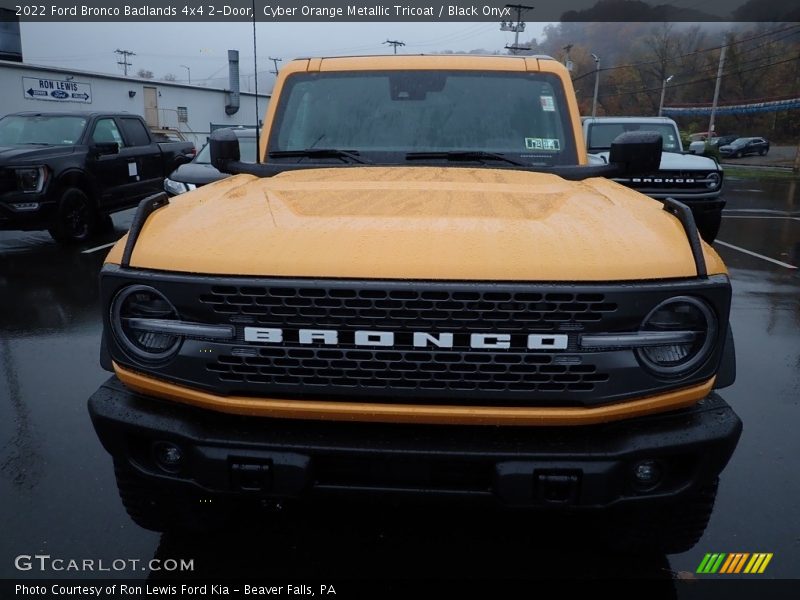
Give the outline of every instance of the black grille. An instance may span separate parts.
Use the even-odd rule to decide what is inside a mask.
[[[9,169],[0,169],[0,193],[4,193],[17,190],[17,185],[16,176],[13,170]]]
[[[464,331],[518,331],[533,328],[547,330],[559,323],[588,323],[601,321],[604,314],[612,313],[618,308],[614,302],[607,302],[603,294],[476,291],[441,291],[328,288],[268,287],[241,287],[213,286],[209,293],[200,296],[200,301],[208,305],[219,315],[240,315],[254,317],[257,323],[271,326],[348,328],[371,327],[386,331],[427,328]]]
[[[637,331],[644,317],[666,298],[684,294],[699,295],[718,308],[721,322],[727,318],[730,289],[726,277],[713,277],[706,280],[601,283],[473,282],[232,277],[143,272],[106,266],[102,280],[104,299],[108,306],[119,290],[133,283],[151,285],[171,301],[182,320],[204,324],[233,324],[236,336],[230,340],[184,339],[177,356],[159,367],[140,365],[108,336],[110,354],[117,363],[132,369],[149,371],[158,378],[224,396],[334,400],[395,403],[488,406],[590,406],[646,396],[688,385],[714,374],[716,356],[689,379],[670,381],[657,379],[641,366],[632,349],[591,350],[580,347],[581,334]],[[473,340],[502,335],[509,347],[483,346]],[[549,336],[567,344],[544,349],[531,340]],[[300,334],[307,329],[337,332],[335,340]],[[263,331],[280,329],[281,338],[258,338]],[[387,345],[376,345],[374,335]],[[453,335],[446,343],[444,333]]]
[[[708,179],[708,173],[702,172],[664,171],[650,175],[615,179],[619,183],[640,191],[671,191],[677,193],[682,192],[711,193],[713,189],[707,187]]]
[[[275,385],[358,388],[363,387],[383,392],[394,389],[432,391],[550,392],[593,392],[596,383],[608,381],[609,375],[588,364],[558,364],[557,357],[540,354],[481,352],[429,352],[409,351],[337,350],[321,348],[291,349],[260,349],[257,357],[222,355],[217,361],[208,363],[206,368],[222,381]]]
[[[341,287],[299,287],[213,286],[199,299],[221,317],[276,328],[316,328],[341,330],[340,346],[348,346],[345,333],[358,329],[388,331],[469,332],[571,331],[583,329],[583,324],[596,323],[617,310],[616,303],[607,301],[604,294],[592,293],[479,290],[364,289]],[[423,351],[388,351],[357,348],[295,347],[260,348],[256,356],[224,355],[206,365],[206,370],[223,385],[249,384],[296,389],[312,395],[317,391],[369,390],[380,398],[394,399],[394,392],[416,392],[422,402],[434,395],[468,392],[500,394],[508,392],[535,393],[593,392],[597,383],[608,382],[609,375],[591,364],[554,364],[555,355],[503,351],[478,352],[463,343],[450,351],[428,348]]]

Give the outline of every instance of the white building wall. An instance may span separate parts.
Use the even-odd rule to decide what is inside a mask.
[[[245,125],[256,126],[256,95],[244,92],[240,93],[240,108],[235,115],[227,115],[225,109],[229,95],[222,90],[159,81],[84,72],[4,61],[0,61],[0,116],[15,112],[30,111],[54,112],[97,111],[129,112],[144,117],[145,87],[156,87],[158,105],[159,125],[179,130],[199,147],[204,144],[211,130],[211,124],[229,126]],[[88,102],[75,102],[68,100],[47,100],[29,96],[24,78],[48,79],[58,81],[69,81],[90,86],[91,96]],[[259,95],[258,100],[259,123],[263,119],[269,99],[269,95]],[[185,124],[178,122],[178,107],[186,107],[188,120]],[[81,90],[88,89],[82,85]]]

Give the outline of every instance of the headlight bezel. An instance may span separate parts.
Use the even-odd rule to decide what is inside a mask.
[[[149,365],[167,362],[177,356],[185,338],[180,335],[172,335],[175,339],[166,350],[158,352],[151,352],[143,349],[132,340],[126,332],[122,320],[122,309],[125,302],[135,293],[150,293],[159,296],[167,305],[171,311],[175,321],[180,321],[180,315],[172,302],[161,292],[152,286],[141,284],[135,284],[124,287],[117,292],[112,300],[109,310],[110,328],[116,342],[129,358],[136,362]]]
[[[684,304],[689,305],[698,311],[705,321],[704,337],[700,346],[689,352],[689,358],[677,364],[671,365],[659,364],[650,355],[654,348],[663,348],[663,346],[640,347],[636,349],[635,353],[640,365],[654,376],[663,379],[680,379],[689,377],[703,367],[714,354],[715,346],[719,333],[719,319],[713,308],[704,300],[694,296],[683,295],[670,297],[662,301],[652,309],[642,321],[639,331],[648,331],[647,326],[654,316],[671,304]],[[680,344],[670,344],[670,346],[677,346]]]
[[[706,187],[710,190],[715,190],[720,188],[722,184],[722,176],[720,172],[710,172],[706,177]]]

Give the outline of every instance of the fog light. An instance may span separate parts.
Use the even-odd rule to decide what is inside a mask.
[[[12,203],[11,206],[15,209],[19,211],[30,211],[39,209],[39,203],[35,202],[29,202],[27,203]]]
[[[633,472],[636,483],[643,488],[651,488],[655,486],[660,482],[662,475],[662,470],[659,464],[655,461],[649,460],[638,462],[634,467]]]
[[[175,473],[179,471],[183,461],[183,452],[180,447],[173,443],[169,442],[155,442],[152,447],[153,455],[157,466],[163,470],[170,473]]]

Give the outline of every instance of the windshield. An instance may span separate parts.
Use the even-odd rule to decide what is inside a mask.
[[[682,152],[680,141],[676,136],[675,127],[669,124],[661,124],[627,122],[623,123],[593,123],[589,124],[588,141],[588,152],[594,152],[610,150],[611,144],[616,137],[623,133],[631,131],[654,131],[661,134],[663,142],[663,151],[672,152]]]
[[[372,162],[401,162],[408,153],[478,151],[504,155],[532,165],[578,164],[567,104],[558,77],[549,74],[508,72],[418,71],[378,71],[338,72],[291,75],[286,82],[269,140],[270,153],[322,148],[357,152]],[[294,161],[310,158],[294,156],[288,158]]]
[[[240,158],[242,162],[252,163],[256,163],[256,141],[255,137],[238,137],[239,144]],[[197,155],[195,159],[191,162],[202,164],[211,164],[210,148],[210,144],[206,144]]]
[[[10,115],[0,119],[0,146],[32,144],[41,145],[73,145],[78,143],[87,121],[86,117],[58,115]]]

